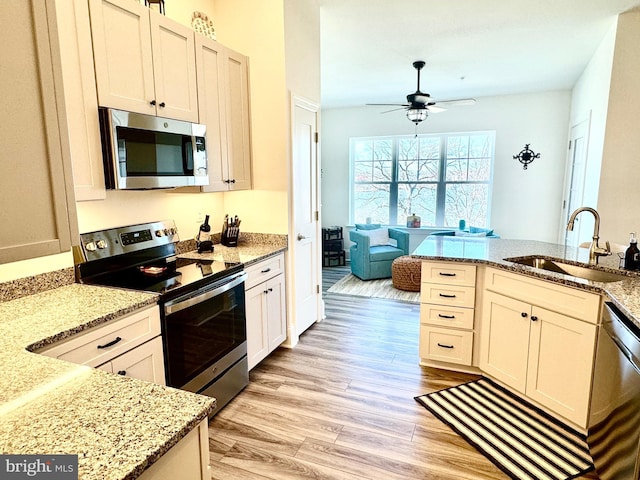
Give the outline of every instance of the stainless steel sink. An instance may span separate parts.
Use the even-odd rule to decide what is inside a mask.
[[[586,266],[582,266],[566,263],[560,260],[551,259],[540,257],[533,256],[529,257],[507,258],[505,260],[543,270],[577,277],[588,280],[606,283],[619,281],[630,278],[623,274],[594,269]]]

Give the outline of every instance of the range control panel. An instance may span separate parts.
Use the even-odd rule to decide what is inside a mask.
[[[161,221],[134,225],[80,234],[82,252],[86,261],[100,259],[171,243],[177,243],[179,239],[177,229],[173,221]]]

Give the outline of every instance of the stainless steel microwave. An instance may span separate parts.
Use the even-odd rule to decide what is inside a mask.
[[[206,125],[100,107],[99,114],[105,172],[105,182],[108,189],[155,189],[205,185],[209,184],[206,147]]]

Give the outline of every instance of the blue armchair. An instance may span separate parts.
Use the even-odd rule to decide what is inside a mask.
[[[403,255],[409,255],[409,234],[400,230],[389,228],[383,228],[378,224],[367,224],[361,226],[357,224],[355,230],[350,231],[349,235],[351,241],[356,243],[350,247],[350,258],[351,272],[360,279],[365,280],[391,278],[391,266],[394,259]],[[388,244],[389,239],[396,240],[396,247]]]

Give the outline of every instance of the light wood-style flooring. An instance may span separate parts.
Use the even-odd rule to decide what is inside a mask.
[[[326,268],[323,273],[326,319],[314,325],[301,336],[299,344],[293,349],[278,349],[250,372],[250,385],[210,421],[209,429],[212,478],[222,480],[291,479],[427,479],[432,480],[475,479],[509,479],[506,475],[414,400],[415,396],[465,382],[478,377],[418,366],[419,305],[379,299],[327,294],[326,289],[349,271],[343,268]],[[593,474],[582,478],[597,479]]]

